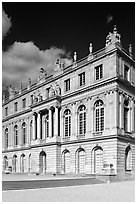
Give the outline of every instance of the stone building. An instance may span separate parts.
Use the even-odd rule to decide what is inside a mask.
[[[41,68],[39,77],[37,83],[31,85],[31,80],[29,79],[27,88],[23,88],[22,83],[18,92],[10,86],[8,99],[3,98],[3,117],[2,122],[3,134],[2,138],[3,146],[2,154],[3,162],[3,172],[7,166],[12,166],[12,172],[31,173],[49,173],[66,174],[70,173],[75,174],[79,173],[86,174],[117,174],[134,173],[135,165],[135,94],[135,63],[132,54],[132,48],[130,44],[128,52],[124,50],[121,44],[120,36],[117,31],[115,26],[113,32],[106,37],[106,43],[104,48],[98,51],[93,53],[93,48],[91,43],[89,47],[89,55],[78,61],[76,52],[75,51],[72,65],[65,67],[58,58],[52,75],[47,76],[45,70]]]

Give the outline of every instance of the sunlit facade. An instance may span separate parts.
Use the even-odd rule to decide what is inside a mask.
[[[65,174],[117,174],[134,173],[135,165],[135,71],[135,63],[132,54],[132,47],[130,46],[128,52],[123,49],[120,40],[120,36],[117,31],[115,26],[113,32],[106,37],[106,43],[104,48],[96,52],[92,51],[92,44],[90,44],[89,51],[89,55],[78,61],[76,51],[74,54],[74,59],[72,65],[66,67],[58,60],[55,66],[53,74],[46,76],[45,70],[41,68],[40,75],[36,84],[31,84],[30,78],[27,87],[23,89],[21,85],[19,92],[15,92],[13,88],[9,86],[9,99],[3,99],[3,117],[2,122],[3,133],[2,137],[3,145],[2,155],[3,161],[2,165],[4,172],[7,166],[11,166],[14,173],[35,173],[44,174],[48,173]]]

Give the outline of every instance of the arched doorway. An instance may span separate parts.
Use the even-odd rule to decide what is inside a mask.
[[[102,172],[103,164],[103,149],[100,147],[96,147],[95,149],[94,147],[92,158],[93,169],[93,173],[100,174]]]
[[[5,170],[8,165],[8,160],[7,156],[4,156],[3,161],[3,171],[5,171]]]
[[[20,172],[23,173],[25,172],[25,156],[26,155],[22,154],[20,160]]]
[[[77,168],[77,173],[85,173],[85,150],[81,148],[79,150],[78,149],[76,154],[77,158],[77,167],[76,170]]]
[[[42,173],[46,173],[46,154],[43,150],[41,153],[40,151],[39,160],[39,172]]]
[[[29,154],[28,163],[28,172],[31,173],[31,154]]]
[[[70,173],[70,152],[67,150],[66,149],[63,153],[63,172],[66,173]]]
[[[129,145],[125,150],[125,170],[127,171],[131,171],[132,169],[132,153],[131,148]]]
[[[12,162],[13,170],[14,174],[17,170],[17,156],[15,155],[14,154]]]

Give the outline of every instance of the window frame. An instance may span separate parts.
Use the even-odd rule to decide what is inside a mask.
[[[16,124],[14,127],[14,146],[17,146],[18,144],[18,126]]]
[[[15,102],[14,105],[14,112],[17,112],[18,110],[18,102]]]
[[[5,131],[5,148],[8,148],[9,144],[9,140],[8,136],[9,132],[8,133],[8,128],[6,128]]]
[[[103,78],[103,64],[101,64],[95,67],[94,69],[95,70],[95,80],[97,81],[97,80],[101,80]],[[98,69],[98,75],[97,75],[97,69]],[[98,76],[98,77],[97,77]]]
[[[85,72],[83,72],[79,74],[79,85],[80,87],[85,85]]]
[[[66,137],[70,137],[71,135],[71,111],[68,109],[67,108],[64,112],[64,135],[65,139]]]
[[[22,125],[22,143],[24,146],[27,142],[27,127],[25,122],[23,122]]]
[[[5,107],[5,117],[9,116],[8,115],[8,107]]]
[[[23,98],[22,101],[22,108],[25,109],[26,107],[26,98]]]
[[[130,67],[128,65],[124,64],[124,79],[130,82]]]
[[[70,90],[70,79],[71,78],[67,79],[64,81],[65,87],[65,92],[71,91]]]
[[[86,106],[84,105],[80,105],[78,109],[78,135],[85,135],[86,133],[86,125],[87,121],[86,114]]]
[[[105,125],[105,115],[104,102],[100,99],[98,100],[94,103],[94,124],[95,122],[94,127],[94,132],[97,133],[102,133],[104,131]]]

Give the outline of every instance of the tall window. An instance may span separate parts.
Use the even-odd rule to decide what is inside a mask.
[[[129,72],[130,70],[128,66],[126,64],[124,67],[124,78],[129,81],[130,79],[130,74],[129,76],[130,73]]]
[[[65,80],[65,90],[66,92],[70,90],[70,79],[66,79],[68,80]]]
[[[8,107],[6,107],[5,110],[5,116],[8,116]]]
[[[26,98],[22,99],[22,108],[25,108],[26,106]]]
[[[78,126],[79,124],[78,130],[78,134],[81,134],[79,135],[84,134],[86,133],[86,107],[83,105],[81,105],[78,110]]]
[[[46,137],[49,137],[49,114],[47,114],[45,119],[46,129],[45,127],[46,133]]]
[[[103,68],[102,64],[96,67],[95,68],[95,79],[98,80],[102,78],[103,78]]]
[[[104,105],[102,100],[99,100],[95,102],[95,107],[94,105],[95,109],[95,132],[100,132],[104,130]]]
[[[17,146],[18,144],[18,128],[16,124],[14,127],[14,146]]]
[[[70,110],[66,110],[64,113],[64,133],[65,137],[70,137],[71,135],[71,114]]]
[[[5,131],[5,148],[8,148],[8,128],[6,128]]]
[[[33,129],[32,131],[33,127],[32,128],[33,121],[31,119],[30,126],[30,143],[32,139]]]
[[[25,144],[26,144],[26,124],[27,123],[23,122],[22,127],[22,143]]]
[[[79,85],[81,86],[85,85],[85,72],[84,72],[80,74],[79,75]]]
[[[130,101],[126,100],[124,102],[124,128],[125,132],[128,132],[128,122],[129,118],[128,117],[129,113],[129,109],[128,106],[129,102]]]
[[[18,102],[15,102],[14,105],[14,111],[17,112],[18,108]]]

